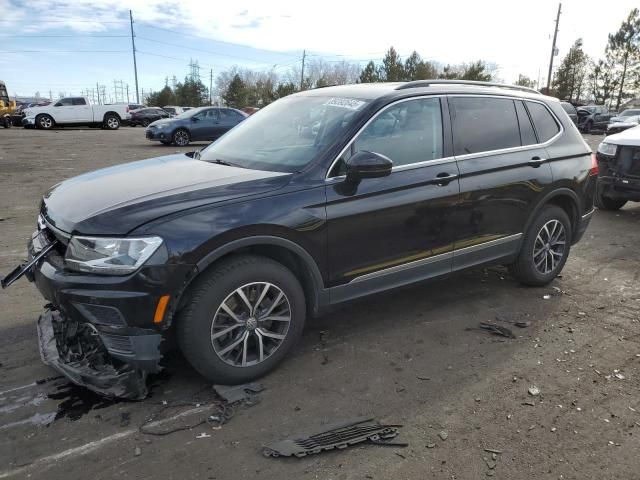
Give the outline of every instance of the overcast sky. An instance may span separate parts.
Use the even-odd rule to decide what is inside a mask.
[[[229,1],[179,0],[0,0],[0,78],[5,80],[10,94],[31,95],[37,91],[46,96],[49,91],[75,94],[100,82],[113,94],[113,80],[124,80],[133,94],[134,84],[128,11],[133,9],[138,55],[139,85],[147,91],[162,88],[165,77],[175,75],[181,80],[188,72],[190,59],[199,60],[203,77],[236,65],[262,70],[272,68],[281,73],[298,64],[304,48],[314,57],[328,61],[357,60],[363,65],[370,59],[379,61],[391,44],[404,56],[416,49],[424,58],[447,64],[482,59],[498,65],[500,79],[511,84],[520,73],[545,81],[558,2],[554,0],[451,0],[443,2],[384,2],[360,1],[240,0]],[[563,0],[556,65],[577,38],[583,37],[585,52],[594,57],[602,56],[609,34],[617,29],[639,0]]]

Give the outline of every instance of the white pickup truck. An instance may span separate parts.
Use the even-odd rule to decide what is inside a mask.
[[[25,116],[22,123],[24,127],[32,127],[44,129],[50,129],[57,125],[64,126],[97,126],[113,130],[118,129],[123,121],[127,121],[130,117],[128,105],[124,104],[100,105],[92,105],[87,97],[68,97],[60,99],[46,106],[33,107],[24,111]]]

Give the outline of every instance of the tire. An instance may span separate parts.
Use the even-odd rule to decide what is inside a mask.
[[[190,142],[190,133],[185,129],[181,128],[176,130],[172,136],[172,140],[175,145],[180,146],[187,146]]]
[[[8,117],[3,117],[2,122],[4,129],[11,128],[12,124],[10,117],[6,116]]]
[[[517,258],[513,264],[509,265],[510,272],[520,283],[530,286],[543,286],[548,284],[560,273],[566,262],[570,251],[572,235],[572,228],[570,220],[567,214],[562,208],[552,205],[546,205],[529,227],[526,232]],[[552,242],[545,242],[551,235]],[[561,231],[555,230],[559,226],[563,227]]]
[[[146,128],[151,122],[147,119],[143,119],[141,123],[142,127]]]
[[[616,211],[623,207],[627,202],[627,200],[621,199],[616,199],[602,195],[603,194],[597,194],[595,200],[596,206],[600,209],[612,211]]]
[[[116,115],[114,114],[107,114],[104,119],[104,120],[103,124],[105,129],[114,130],[116,130],[120,128],[121,122],[120,118]]]
[[[281,264],[269,258],[250,255],[242,255],[229,258],[212,267],[192,288],[187,305],[180,313],[177,325],[178,342],[184,356],[195,369],[211,382],[225,384],[241,384],[263,376],[279,364],[301,336],[305,323],[306,307],[303,289],[293,273]],[[241,288],[248,301],[263,314],[252,314],[238,292]],[[269,319],[270,309],[279,298],[272,316],[278,320],[260,320],[261,315]],[[240,322],[236,324],[224,308],[230,310]],[[259,355],[259,341],[263,345],[261,362]],[[284,338],[272,338],[273,334],[284,335]],[[266,292],[261,291],[269,284]]]
[[[36,118],[35,125],[36,123],[37,128],[42,129],[48,130],[52,128],[56,124],[51,116],[46,114],[41,114],[43,115],[38,115]]]

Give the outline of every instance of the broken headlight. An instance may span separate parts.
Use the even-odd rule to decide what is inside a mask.
[[[144,264],[162,244],[162,239],[158,237],[122,238],[85,237],[73,236],[68,244],[65,257],[65,261],[68,267],[78,271],[111,275],[125,275],[133,272]]]
[[[598,152],[604,155],[611,156],[615,156],[617,147],[617,145],[603,142],[598,146]]]

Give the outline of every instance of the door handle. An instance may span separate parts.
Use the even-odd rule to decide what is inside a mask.
[[[452,181],[458,178],[460,176],[456,174],[450,174],[446,172],[442,172],[442,173],[437,174],[435,178],[428,183],[433,184],[434,184],[438,186],[446,186]]]
[[[544,158],[542,158],[538,156],[535,156],[531,158],[531,159],[528,163],[528,165],[532,167],[537,168],[545,162],[547,160]]]

